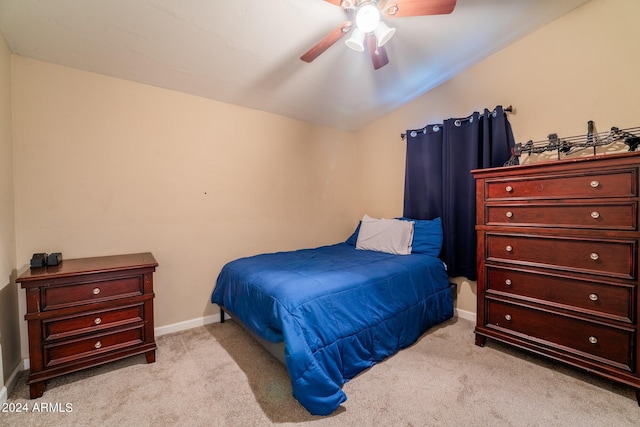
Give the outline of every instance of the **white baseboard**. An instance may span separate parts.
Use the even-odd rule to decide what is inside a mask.
[[[176,323],[155,328],[154,331],[156,337],[193,328],[213,323],[220,322],[220,314],[215,314],[207,316]],[[23,366],[18,366],[9,379],[7,383],[7,387],[3,387],[0,391],[0,404],[7,400],[8,391],[13,388],[17,375],[20,371],[29,369],[30,364],[29,357],[23,360]],[[455,309],[455,316],[475,322],[476,320],[476,314],[465,310]],[[231,317],[226,313],[224,314],[228,317]]]
[[[219,322],[220,318],[220,314],[216,314],[207,316],[176,323],[155,328],[154,330],[155,336],[160,336],[193,328]],[[459,309],[455,309],[454,316],[474,322],[476,322],[476,313]],[[228,313],[224,313],[227,318],[231,317]]]
[[[455,315],[459,318],[469,320],[475,323],[476,321],[476,313],[464,310],[459,309],[455,309]]]
[[[23,363],[19,363],[14,370],[8,379],[6,383],[0,390],[0,405],[4,403],[8,398],[8,396],[11,392],[15,386],[19,373],[24,370],[29,368],[25,368],[24,360]],[[28,359],[25,360],[28,361]]]
[[[176,323],[155,328],[154,330],[155,336],[160,336],[193,328],[213,323],[219,322],[220,314],[216,314],[207,316]]]
[[[155,328],[154,331],[156,336],[160,336],[193,328],[219,322],[221,318],[219,314],[202,317]],[[476,323],[476,313],[459,309],[455,309],[454,315],[459,318],[465,319]],[[230,314],[225,313],[226,318],[231,318]]]
[[[156,337],[193,328],[217,322],[219,322],[219,314],[212,315],[194,319],[154,328],[154,333]],[[23,359],[24,371],[30,368],[30,358]],[[2,399],[1,394],[0,399]],[[0,393],[2,393],[1,389]]]

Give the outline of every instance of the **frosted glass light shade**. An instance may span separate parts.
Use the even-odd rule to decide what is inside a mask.
[[[361,31],[358,27],[355,27],[351,35],[345,42],[348,47],[356,51],[360,52],[364,51],[364,43],[363,45],[365,33]]]
[[[375,29],[374,33],[377,39],[377,46],[380,47],[387,43],[395,33],[395,28],[391,28],[387,26],[384,22],[380,22]]]

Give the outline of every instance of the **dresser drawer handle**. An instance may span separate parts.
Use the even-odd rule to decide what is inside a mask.
[[[99,287],[97,287],[93,289],[92,293],[95,295],[101,294],[100,293],[101,291]]]
[[[94,319],[94,324],[97,325],[101,324],[102,320],[100,317],[98,317]]]
[[[512,246],[508,245],[505,248],[507,252],[512,252],[513,250]]]
[[[589,299],[593,301],[598,301],[599,297],[597,294],[593,293],[592,292],[589,296]]]
[[[598,219],[600,216],[599,212],[595,211],[592,211],[594,212],[590,212],[592,213],[590,214],[593,219]]]
[[[592,344],[597,344],[598,340],[597,337],[593,336],[590,336],[589,338],[589,342]]]
[[[102,345],[101,341],[97,341],[94,345],[95,348],[98,349],[102,347]]]
[[[513,216],[513,212],[509,211],[507,212],[506,213],[506,217],[508,218],[512,218]]]
[[[512,283],[511,279],[506,279],[505,282],[506,285],[510,287],[512,284]]]
[[[590,182],[590,186],[593,188],[596,188],[600,186],[600,185],[599,181],[595,180],[594,180]]]
[[[506,186],[505,190],[510,193],[513,191],[513,187],[509,185],[507,186]]]
[[[511,321],[512,317],[510,314],[507,314],[503,317],[505,317],[505,320],[510,321]]]
[[[594,260],[594,261],[599,259],[599,254],[594,252],[595,253],[591,253],[590,256],[591,259]]]

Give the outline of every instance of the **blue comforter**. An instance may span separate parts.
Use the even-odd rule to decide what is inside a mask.
[[[232,313],[259,336],[271,342],[285,342],[285,359],[295,398],[313,415],[328,415],[347,399],[341,386],[365,369],[415,342],[427,328],[453,316],[452,297],[447,275],[440,259],[422,254],[398,255],[356,249],[347,242],[319,248],[260,255],[235,260],[224,266],[218,278],[211,300]]]

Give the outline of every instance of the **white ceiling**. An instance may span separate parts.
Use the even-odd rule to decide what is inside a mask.
[[[385,47],[390,63],[375,72],[367,52],[353,52],[340,40],[311,63],[302,62],[299,57],[345,20],[346,16],[341,8],[321,0],[0,0],[0,29],[13,53],[66,66],[179,91],[344,130],[357,130],[435,87],[466,68],[577,7],[589,0],[459,0],[452,14],[386,19],[386,23],[398,30]]]

